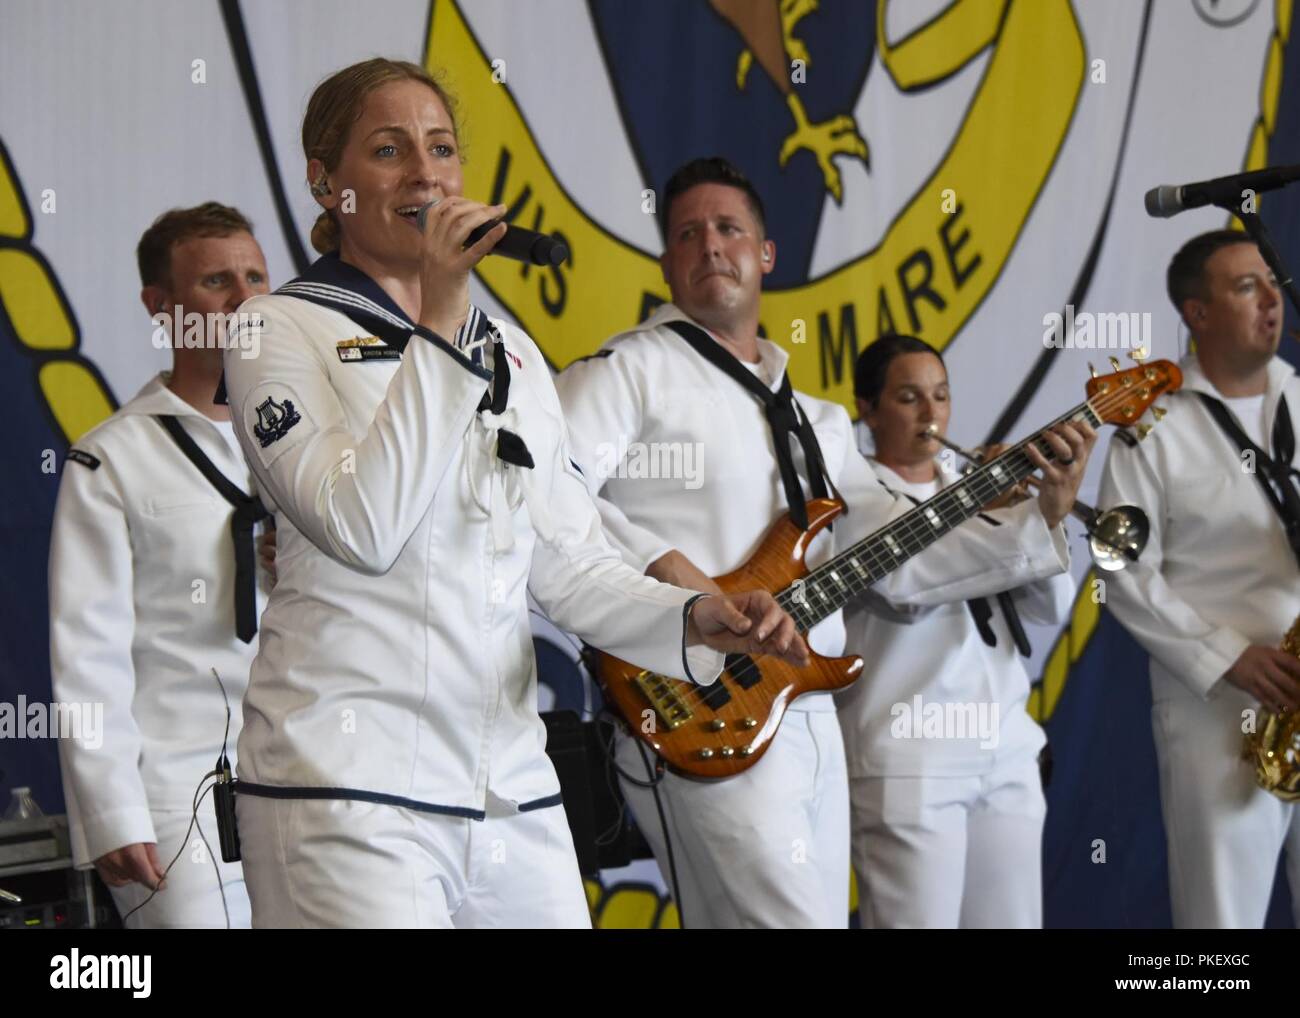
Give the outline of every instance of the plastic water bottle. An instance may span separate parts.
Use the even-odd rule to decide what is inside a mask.
[[[44,814],[32,796],[30,787],[14,787],[11,792],[11,800],[3,816],[4,821],[27,820],[42,817]]]

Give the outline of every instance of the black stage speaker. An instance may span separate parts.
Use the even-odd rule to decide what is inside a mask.
[[[565,810],[575,846],[581,873],[586,877],[595,877],[601,869],[622,867],[637,859],[653,857],[626,808],[615,772],[605,750],[612,738],[611,721],[582,721],[573,710],[541,713],[547,732],[546,751],[557,772]]]

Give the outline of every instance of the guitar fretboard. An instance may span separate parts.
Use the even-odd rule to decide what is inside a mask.
[[[906,514],[881,527],[777,594],[777,601],[793,617],[800,629],[806,631],[866,591],[869,587],[974,515],[990,502],[1005,493],[1037,469],[1027,456],[1026,449],[1032,442],[1050,462],[1056,457],[1042,435],[1060,422],[1087,421],[1096,429],[1103,421],[1087,401],[1058,418],[1053,424],[987,462]]]

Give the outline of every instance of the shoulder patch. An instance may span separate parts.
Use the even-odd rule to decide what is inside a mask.
[[[256,407],[256,418],[251,429],[263,449],[282,438],[293,427],[301,421],[301,415],[296,409],[292,400],[286,399],[279,403],[269,396]]]
[[[87,452],[72,447],[68,452],[66,457],[67,461],[79,463],[92,470],[97,469],[101,464],[101,460],[97,457]]]

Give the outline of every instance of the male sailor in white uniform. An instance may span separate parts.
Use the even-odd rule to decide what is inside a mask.
[[[254,554],[254,527],[265,515],[231,427],[227,406],[214,403],[229,315],[249,297],[267,291],[267,266],[247,220],[236,210],[213,202],[164,214],[143,235],[138,248],[143,302],[173,352],[173,365],[103,423],[79,438],[67,456],[55,512],[49,568],[51,663],[56,701],[104,704],[103,745],[95,748],[86,738],[62,738],[59,748],[75,866],[98,868],[124,917],[130,927],[248,927],[249,905],[240,865],[220,862],[209,799],[199,814],[200,829],[189,830],[194,793],[221,753],[226,725],[225,700],[211,670],[220,675],[231,710],[228,756],[232,760],[241,722],[240,704],[257,644],[257,619],[264,601]],[[191,345],[198,335],[218,345]],[[153,894],[176,853],[162,889]]]
[[[1276,711],[1300,706],[1300,662],[1278,648],[1300,611],[1300,497],[1296,489],[1294,416],[1300,406],[1300,384],[1290,364],[1277,356],[1284,314],[1278,285],[1255,244],[1244,234],[1224,229],[1194,237],[1173,257],[1166,276],[1169,294],[1196,346],[1182,362],[1183,387],[1163,401],[1168,416],[1142,443],[1111,442],[1100,490],[1101,504],[1133,503],[1147,510],[1151,534],[1140,560],[1111,577],[1108,607],[1150,654],[1153,730],[1159,770],[1174,926],[1181,928],[1260,928],[1265,921],[1280,853],[1285,852],[1294,915],[1300,924],[1300,812],[1254,784],[1251,764],[1242,758],[1243,732],[1257,723],[1260,706]]]
[[[662,268],[674,302],[561,373],[557,381],[578,461],[591,484],[602,491],[602,519],[628,562],[650,575],[699,590],[717,590],[710,577],[737,568],[754,552],[768,528],[787,510],[803,526],[803,499],[837,490],[849,512],[815,540],[807,557],[812,567],[913,506],[886,493],[854,446],[849,418],[842,407],[791,390],[786,374],[787,353],[758,334],[761,280],[775,266],[776,246],[765,234],[762,204],[752,184],[731,164],[717,158],[695,160],[672,176],[660,206],[666,232]],[[675,859],[684,921],[694,927],[845,927],[848,920],[848,797],[842,741],[830,694],[812,694],[795,701],[770,748],[756,765],[725,781],[703,784],[668,773],[658,785]],[[1065,569],[1069,559],[1060,523],[1077,487],[1094,434],[1067,428],[1051,439],[1058,466],[1039,456],[1048,482],[1042,499],[1006,512],[1007,525],[989,537],[959,525],[933,553],[921,554],[883,580],[878,588],[892,599],[936,603],[1003,590]],[[623,779],[624,792],[666,875],[669,849],[650,790]],[[692,455],[703,470],[689,477],[648,476],[631,461],[666,449]],[[811,633],[811,645],[823,654],[840,654],[844,630],[838,610]],[[620,734],[618,756],[623,773],[644,782],[650,765],[633,738]]]

